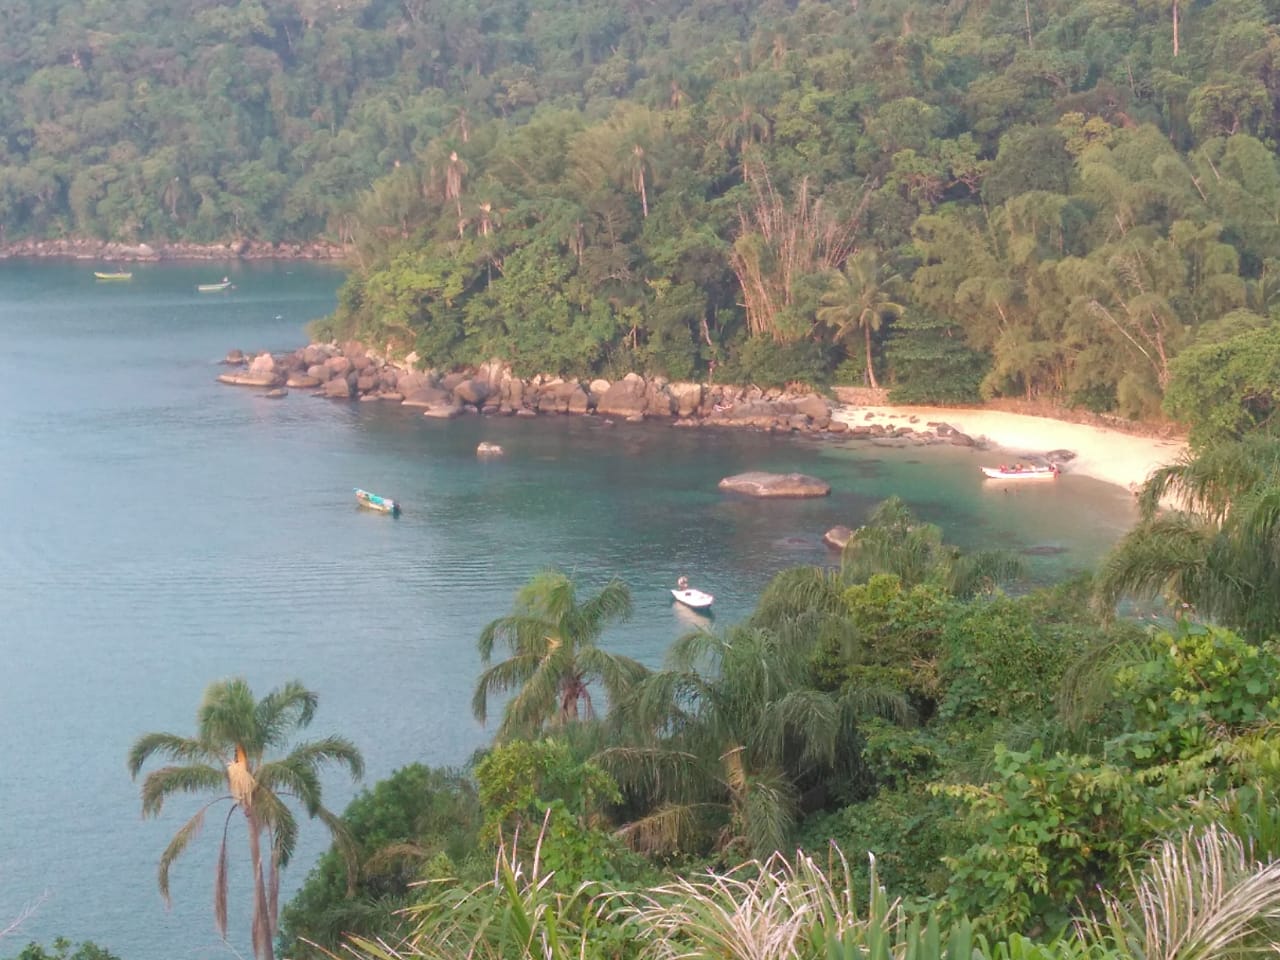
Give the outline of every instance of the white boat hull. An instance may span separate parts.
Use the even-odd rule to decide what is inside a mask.
[[[714,601],[714,596],[695,589],[672,589],[671,592],[676,601],[693,609],[708,609]]]
[[[1057,478],[1059,474],[1058,469],[1052,467],[1036,468],[1020,470],[1002,470],[998,468],[982,467],[982,471],[987,478],[1003,480],[1048,480]]]

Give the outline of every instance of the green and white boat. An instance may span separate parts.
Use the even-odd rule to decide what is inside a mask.
[[[394,516],[399,514],[400,510],[399,504],[392,499],[380,496],[355,487],[354,493],[357,500],[360,505],[376,511],[390,514]]]

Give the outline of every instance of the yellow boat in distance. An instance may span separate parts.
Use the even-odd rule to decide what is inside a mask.
[[[95,271],[94,276],[96,280],[107,281],[112,281],[131,280],[133,275],[132,272],[121,271],[119,272],[103,272]]]

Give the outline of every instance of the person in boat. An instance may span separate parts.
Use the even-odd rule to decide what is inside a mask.
[[[684,591],[689,589],[689,583],[686,576],[680,576],[677,581],[677,589]]]

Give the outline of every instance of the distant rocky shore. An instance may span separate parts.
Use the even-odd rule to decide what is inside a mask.
[[[262,241],[241,240],[220,244],[172,243],[162,244],[133,244],[83,239],[27,239],[0,245],[0,258],[62,258],[105,261],[138,262],[169,260],[226,260],[230,259],[331,260],[342,259],[348,251],[341,246],[315,241],[303,243],[273,243]]]
[[[533,416],[541,414],[590,414],[626,420],[664,419],[681,428],[736,427],[772,432],[847,436],[912,443],[948,443],[972,447],[981,443],[939,422],[888,427],[880,424],[850,425],[833,418],[831,402],[816,393],[795,393],[776,389],[670,381],[659,377],[645,378],[633,372],[616,381],[548,377],[518,378],[502,363],[494,362],[463,372],[420,371],[415,354],[396,364],[356,341],[340,345],[315,343],[286,354],[229,352],[222,363],[231,368],[217,378],[222,383],[265,390],[268,396],[283,397],[292,389],[335,400],[392,403],[421,410],[424,416],[444,419],[470,414]]]

